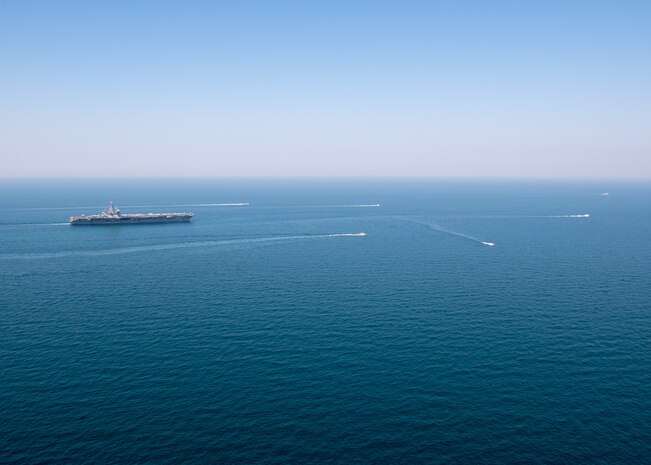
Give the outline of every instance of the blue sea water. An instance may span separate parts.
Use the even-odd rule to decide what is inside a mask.
[[[607,181],[521,182],[212,180],[32,181],[3,181],[0,185],[0,463],[51,464],[444,464],[648,464],[651,457],[651,184]],[[194,211],[191,224],[73,227],[66,224],[69,215],[97,213],[111,199],[125,212]]]

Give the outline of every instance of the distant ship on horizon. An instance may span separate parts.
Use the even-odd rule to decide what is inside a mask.
[[[112,225],[133,224],[156,223],[189,222],[193,218],[193,213],[189,212],[175,213],[148,213],[122,214],[119,209],[114,206],[113,202],[109,202],[109,207],[100,214],[96,215],[87,215],[71,216],[68,222],[72,225]]]

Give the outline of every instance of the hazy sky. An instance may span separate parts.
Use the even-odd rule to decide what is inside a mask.
[[[651,1],[523,1],[354,1],[119,1],[89,2],[0,0],[0,176],[581,176],[651,177]]]

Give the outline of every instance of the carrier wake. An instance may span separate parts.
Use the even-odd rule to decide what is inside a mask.
[[[250,244],[274,243],[287,241],[350,237],[366,237],[368,233],[362,232],[357,233],[342,233],[307,235],[281,236],[206,241],[174,243],[112,248],[95,250],[69,250],[56,252],[34,253],[0,254],[0,260],[41,259],[45,259],[62,258],[76,256],[100,256],[124,254],[190,248],[221,246],[230,246]]]
[[[110,202],[109,207],[99,215],[83,215],[70,217],[69,222],[72,225],[111,225],[132,224],[155,223],[187,222],[191,220],[193,216],[192,212],[172,213],[150,213],[124,214]]]

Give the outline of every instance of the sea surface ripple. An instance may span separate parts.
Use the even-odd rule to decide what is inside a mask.
[[[649,464],[651,412],[651,186],[637,183],[464,183],[381,181],[318,182],[208,181],[162,181],[16,182],[0,185],[0,463],[51,464],[89,463],[106,464],[523,464]],[[43,226],[65,222],[71,214],[95,213],[66,205],[100,205],[111,199],[119,205],[151,205],[152,212],[170,210],[162,205],[195,205],[193,223],[118,227]]]

